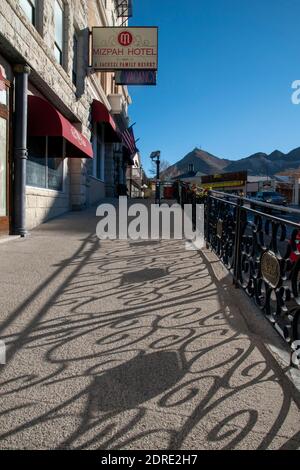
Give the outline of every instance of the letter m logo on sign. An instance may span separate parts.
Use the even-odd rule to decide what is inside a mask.
[[[120,45],[124,46],[128,46],[132,43],[133,39],[133,37],[131,33],[127,31],[123,31],[125,32],[121,32],[118,37],[118,42],[119,40]]]

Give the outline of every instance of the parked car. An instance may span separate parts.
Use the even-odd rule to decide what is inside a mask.
[[[258,192],[255,198],[256,199],[261,201],[264,202],[276,205],[287,205],[287,199],[279,193],[274,191],[264,191],[262,192]]]
[[[279,193],[274,191],[261,191],[263,192],[258,192],[255,197],[251,198],[255,201],[255,200],[266,203],[281,206],[286,206],[287,204],[287,199]],[[256,206],[252,202],[251,206]]]

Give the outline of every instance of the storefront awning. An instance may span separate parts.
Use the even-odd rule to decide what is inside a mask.
[[[66,141],[66,157],[71,158],[93,158],[93,151],[91,143],[51,104],[47,101],[37,96],[28,96],[28,136],[35,136],[63,137]]]
[[[94,100],[92,104],[92,118],[94,122],[99,123],[105,123],[105,142],[121,142],[122,139],[115,122],[113,118],[104,104],[97,100]]]

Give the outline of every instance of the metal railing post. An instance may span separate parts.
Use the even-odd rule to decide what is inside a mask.
[[[242,234],[241,225],[241,215],[242,207],[244,203],[243,198],[238,198],[237,202],[236,213],[236,217],[235,238],[234,256],[233,277],[233,283],[237,289],[239,286],[239,278],[241,258],[240,248],[241,246],[241,238]]]
[[[205,231],[206,243],[206,247],[209,248],[209,217],[210,209],[211,197],[211,193],[209,190],[208,192],[205,203]]]

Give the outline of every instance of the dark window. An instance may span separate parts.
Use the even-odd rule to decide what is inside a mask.
[[[188,165],[188,170],[189,172],[193,172],[194,170],[194,164],[192,163]]]
[[[61,191],[63,184],[63,138],[59,137],[48,137],[48,152],[47,163],[48,173],[47,177],[48,185],[48,189],[52,189]]]
[[[73,39],[73,58],[72,77],[72,81],[75,86],[77,86],[77,82],[78,64],[78,39],[76,34],[74,34]]]
[[[28,155],[26,176],[27,180],[27,185],[44,188],[46,188],[46,137],[28,137]]]
[[[96,128],[95,132],[98,132],[94,136],[93,141],[94,139],[94,159],[87,162],[87,168],[88,174],[100,180],[104,180],[104,151],[105,145],[102,141],[102,134],[101,127],[99,124]]]
[[[61,191],[63,188],[63,139],[54,137],[28,137],[28,154],[26,178],[26,183],[31,186],[48,189],[52,189]]]
[[[54,12],[55,22],[55,55],[57,62],[61,65],[63,65],[63,51],[64,29],[64,12],[62,7],[59,1],[55,0]]]

